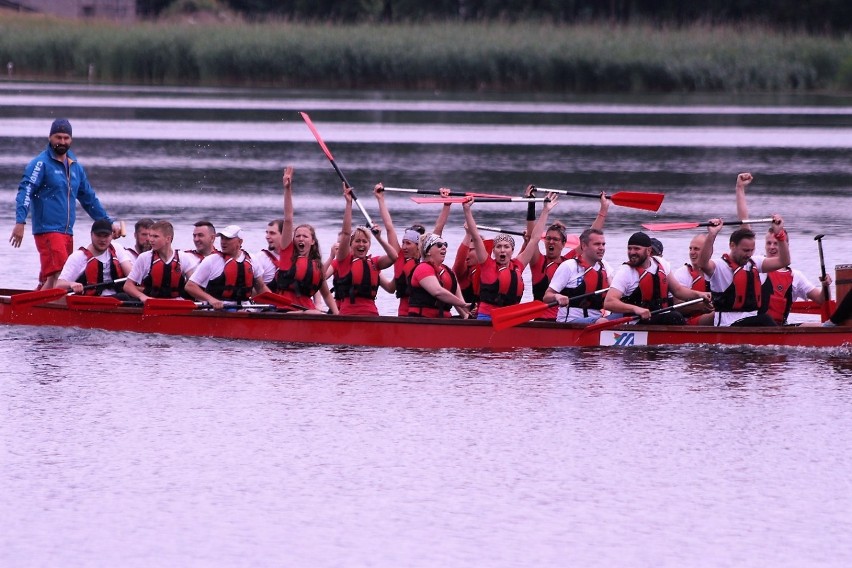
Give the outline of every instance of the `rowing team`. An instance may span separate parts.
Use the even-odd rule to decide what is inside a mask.
[[[448,317],[453,308],[463,318],[490,319],[520,303],[524,293],[523,270],[530,268],[534,299],[548,304],[531,317],[586,325],[631,316],[652,324],[774,325],[786,323],[793,299],[801,294],[818,303],[826,297],[798,271],[791,271],[789,247],[782,217],[775,215],[766,237],[767,256],[755,256],[755,233],[743,226],[730,235],[730,251],[713,261],[714,242],[723,225],[722,219],[710,220],[707,234],[695,236],[690,245],[689,262],[674,271],[662,255],[662,244],[639,231],[628,240],[627,261],[615,271],[604,258],[606,246],[603,228],[610,201],[601,193],[600,211],[591,226],[581,233],[577,246],[564,253],[568,238],[564,224],[547,222],[560,196],[549,192],[540,215],[536,217],[534,200],[529,201],[526,235],[543,235],[544,251],[537,240],[524,239],[517,256],[514,236],[502,232],[487,242],[480,234],[472,212],[475,196],[463,200],[466,233],[452,268],[445,264],[448,243],[440,236],[449,216],[452,199],[446,201],[431,233],[419,224],[406,228],[399,239],[384,197],[383,184],[375,185],[374,192],[387,236],[371,220],[348,186],[343,189],[345,204],[342,229],[329,257],[324,263],[312,225],[295,225],[292,194],[293,169],[289,166],[283,174],[284,218],[270,222],[266,234],[268,248],[252,256],[242,249],[242,229],[233,224],[217,232],[207,220],[196,223],[193,235],[195,250],[180,251],[173,248],[174,228],[167,220],[136,223],[136,249],[121,249],[112,245],[113,229],[109,220],[97,220],[92,227],[92,243],[70,255],[56,286],[87,294],[121,294],[144,301],[150,298],[195,298],[221,310],[227,302],[244,302],[260,294],[274,293],[291,310],[318,312],[319,297],[332,315],[378,315],[375,301],[379,287],[399,297],[398,316]],[[737,184],[738,206],[745,208],[745,188],[751,181],[751,174],[739,174]],[[353,227],[351,211],[355,202],[368,219],[368,226]],[[385,252],[378,257],[370,254],[373,237]],[[380,272],[393,267],[393,278],[385,278]],[[534,197],[535,187],[529,186],[525,196]],[[217,235],[221,248],[213,247]]]

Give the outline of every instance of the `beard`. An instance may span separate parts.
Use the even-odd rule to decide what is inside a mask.
[[[53,146],[53,148],[54,152],[59,155],[65,155],[69,149],[68,145],[61,144],[57,144]]]

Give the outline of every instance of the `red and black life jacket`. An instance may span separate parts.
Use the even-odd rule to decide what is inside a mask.
[[[642,267],[634,267],[639,274],[639,280],[637,288],[628,296],[622,300],[626,303],[643,307],[653,311],[671,305],[668,287],[667,276],[661,264],[651,256],[651,261],[657,265],[656,273],[652,273]]]
[[[462,295],[466,302],[471,303],[478,303],[480,298],[479,296],[480,282],[480,271],[478,265],[470,266],[464,284],[462,284],[460,279],[461,291]]]
[[[411,293],[410,289],[411,285],[411,277],[415,269],[420,262],[420,259],[415,259],[405,259],[402,264],[400,272],[395,278],[396,289],[395,294],[397,298],[401,298],[408,297]]]
[[[311,259],[304,256],[300,256],[293,260],[279,259],[278,264],[279,268],[275,280],[277,290],[282,292],[289,291],[298,296],[312,298],[320,289],[324,280],[322,264],[319,259]]]
[[[155,298],[175,298],[183,295],[186,279],[182,272],[179,256],[179,252],[175,250],[172,260],[167,264],[156,252],[152,252],[150,269],[149,273],[141,282],[144,295]]]
[[[245,260],[238,262],[218,251],[213,253],[221,255],[225,263],[222,274],[209,281],[205,289],[207,293],[216,298],[222,300],[245,301],[249,299],[254,283],[254,278],[251,259],[248,253],[243,252]]]
[[[578,257],[572,260],[577,263],[579,267],[583,269],[583,277],[580,282],[576,287],[565,287],[559,293],[572,298],[609,287],[608,275],[605,268],[602,263],[597,262],[593,265],[588,264],[584,259]],[[604,293],[575,300],[571,299],[568,306],[583,309],[583,317],[589,317],[588,310],[592,309],[597,310],[603,310],[604,299],[606,294]]]
[[[420,286],[411,285],[410,289],[409,304],[409,315],[419,315],[429,317],[444,317],[446,312],[451,309],[451,305],[437,299]],[[458,285],[458,281],[453,271],[447,266],[442,264],[439,270],[430,265],[441,286],[455,295]]]
[[[354,304],[356,296],[374,300],[377,294],[379,285],[379,273],[369,256],[361,258],[352,257],[350,271],[343,277],[335,276],[333,280],[333,289],[335,300],[349,299]]]
[[[716,312],[746,312],[757,311],[761,306],[761,285],[759,272],[754,263],[750,260],[743,266],[738,265],[725,253],[722,258],[733,271],[733,279],[731,284],[724,292],[712,292],[713,305]]]
[[[540,261],[535,266],[531,265],[531,274],[533,299],[541,301],[548,288],[554,274],[556,270],[566,257],[558,257],[556,260],[550,261],[542,254]]]
[[[690,289],[702,292],[709,292],[710,290],[709,282],[706,278],[703,272],[699,269],[694,269],[690,263],[684,263],[690,276]]]
[[[76,281],[84,285],[99,284],[104,283],[104,272],[105,268],[104,264],[95,257],[89,249],[82,246],[79,250],[83,252],[87,259],[86,265],[84,270]],[[120,263],[117,258],[113,245],[110,245],[108,249],[110,257],[109,268],[112,281],[127,276],[122,269]],[[94,288],[82,292],[88,296],[101,295],[103,288]],[[113,288],[116,292],[120,292],[123,287],[123,283],[118,283]]]
[[[501,267],[497,267],[496,279],[490,282],[483,281],[486,275],[481,273],[480,280],[480,301],[486,303],[496,306],[506,306],[520,303],[524,290],[524,286],[521,268],[515,260],[511,260],[507,266]]]
[[[280,267],[279,264],[279,258],[275,256],[272,252],[266,249],[262,249],[261,252],[265,254],[271,262],[276,268],[276,272],[271,281],[266,283],[268,288],[271,292],[276,292],[279,290],[278,281],[278,276]]]
[[[782,325],[786,324],[793,302],[793,280],[794,276],[792,270],[787,269],[770,272],[766,274],[766,279],[763,284],[761,292],[762,296],[762,306],[760,311],[765,313],[771,317],[777,324]]]

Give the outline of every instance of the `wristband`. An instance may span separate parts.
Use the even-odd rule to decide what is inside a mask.
[[[534,202],[530,202],[529,204],[528,202],[527,217],[526,221],[534,221],[536,220],[535,209],[535,204]]]
[[[786,232],[783,228],[782,230],[776,233],[775,234],[776,239],[780,242],[784,242],[787,240],[787,236]]]

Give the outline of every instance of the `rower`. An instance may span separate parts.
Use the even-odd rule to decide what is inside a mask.
[[[730,252],[722,256],[721,261],[711,261],[715,239],[723,227],[722,220],[717,218],[709,220],[708,233],[699,258],[699,267],[709,278],[715,311],[714,326],[776,326],[774,320],[764,313],[759,313],[761,305],[761,291],[760,272],[773,272],[790,264],[790,253],[782,217],[774,214],[771,229],[779,243],[779,256],[772,258],[754,256],[755,244],[755,234],[748,228],[739,228],[732,233],[729,242]]]
[[[606,247],[605,237],[602,230],[591,228],[585,230],[580,236],[580,254],[576,257],[564,261],[557,268],[542,299],[546,303],[556,301],[559,306],[556,321],[587,325],[601,321],[603,317],[602,311],[606,292],[572,301],[571,298],[609,288],[609,275],[615,274],[612,267],[603,259]]]
[[[276,219],[268,222],[265,232],[265,237],[267,244],[267,248],[259,250],[253,257],[260,266],[263,273],[263,281],[271,291],[277,292],[277,285],[275,281],[279,258],[279,250],[284,223],[284,219]]]
[[[216,251],[204,258],[195,270],[186,285],[186,292],[197,300],[207,302],[215,309],[222,309],[225,301],[246,302],[253,292],[257,294],[270,291],[264,283],[261,269],[242,248],[242,229],[236,225],[229,225],[217,233],[220,238],[221,251]]]
[[[194,224],[194,229],[192,235],[193,243],[196,248],[193,250],[187,250],[184,252],[194,255],[200,261],[214,252],[218,252],[214,245],[217,234],[214,225],[209,220],[200,220]]]
[[[698,265],[699,255],[706,239],[706,233],[701,233],[694,236],[690,242],[688,250],[688,261],[673,271],[672,275],[681,285],[698,291],[709,292],[709,282]],[[687,319],[687,325],[712,325],[712,306],[701,305],[697,307],[693,306],[684,309],[683,314]]]
[[[134,230],[134,235],[135,243],[133,248],[125,248],[132,256],[135,259],[143,252],[151,249],[151,245],[149,239],[149,231],[151,226],[154,222],[154,220],[150,218],[142,218],[135,223]]]
[[[91,243],[86,247],[82,247],[70,254],[57,278],[55,288],[69,289],[78,294],[113,296],[121,291],[122,284],[110,284],[116,280],[126,277],[131,270],[133,260],[130,254],[122,247],[113,247],[113,224],[107,219],[99,219],[94,222],[91,228]],[[84,291],[84,285],[103,284],[104,286]]]
[[[672,305],[671,297],[683,300],[702,299],[710,303],[710,293],[693,290],[681,285],[676,279],[670,278],[666,270],[666,264],[653,255],[651,238],[643,232],[636,232],[629,238],[627,247],[628,261],[617,270],[611,281],[610,287],[604,302],[604,308],[614,313],[625,314],[634,314],[650,325],[685,325],[685,317],[674,309],[660,314],[651,315],[651,311],[665,308]]]
[[[183,295],[187,279],[198,265],[199,261],[195,255],[172,249],[174,234],[173,224],[166,220],[158,220],[151,225],[148,232],[152,249],[142,252],[136,260],[125,284],[124,291],[131,297],[144,301],[150,298],[177,298]]]
[[[439,234],[431,233],[422,236],[419,244],[421,261],[416,265],[410,279],[410,294],[408,311],[406,315],[414,317],[449,317],[449,309],[453,306],[464,320],[470,316],[470,306],[462,296],[457,278],[451,269],[444,264],[448,245]]]

